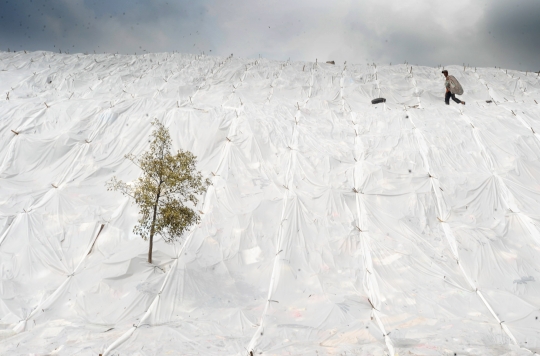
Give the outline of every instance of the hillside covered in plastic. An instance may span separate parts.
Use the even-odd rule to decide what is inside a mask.
[[[375,355],[531,355],[540,351],[540,94],[539,74],[490,68],[446,67],[463,85],[465,105],[444,105],[444,78],[440,68],[399,65],[298,63],[174,54],[122,55],[69,55],[44,52],[0,54],[0,355],[247,355]],[[213,182],[197,208],[202,220],[175,246],[156,241],[152,266],[146,262],[147,243],[131,232],[137,220],[137,207],[119,193],[106,191],[105,183],[115,176],[125,181],[135,181],[141,170],[123,156],[145,152],[155,117],[169,128],[175,147],[192,151],[198,158],[198,169]],[[372,98],[386,97],[386,103],[371,105]]]

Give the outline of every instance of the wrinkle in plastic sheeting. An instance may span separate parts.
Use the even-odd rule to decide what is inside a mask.
[[[215,355],[335,355],[528,355],[540,352],[540,132],[539,120],[540,82],[534,74],[487,68],[445,67],[464,85],[466,106],[444,105],[444,81],[439,68],[410,66],[334,65],[172,54],[120,55],[69,55],[35,52],[27,53],[0,53],[0,89],[10,97],[0,102],[0,354],[30,354],[127,355],[195,354]],[[113,175],[127,182],[136,179],[141,172],[123,156],[146,151],[154,119],[160,120],[170,129],[174,149],[190,150],[198,157],[198,169],[213,182],[197,207],[202,219],[174,246],[156,239],[153,265],[146,263],[147,243],[132,233],[138,211],[130,200],[106,189],[104,185]],[[383,105],[371,105],[372,98],[385,97]]]

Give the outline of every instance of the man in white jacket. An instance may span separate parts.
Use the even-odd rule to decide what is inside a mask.
[[[460,84],[454,76],[449,75],[447,70],[443,70],[442,72],[444,75],[446,79],[445,84],[446,92],[445,97],[445,101],[446,105],[449,105],[449,99],[452,98],[452,100],[459,104],[460,103],[464,105],[465,105],[465,102],[460,100],[455,97],[456,93],[458,95],[462,95],[463,93],[463,89]]]

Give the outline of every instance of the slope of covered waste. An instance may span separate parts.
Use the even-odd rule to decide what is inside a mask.
[[[299,63],[173,54],[121,55],[66,55],[47,52],[1,53],[0,65],[0,354],[11,355],[247,355],[251,352],[264,355],[531,355],[540,349],[540,82],[537,74],[490,68],[445,67],[464,85],[466,105],[445,105],[442,69],[404,65],[370,65]],[[202,220],[177,245],[156,241],[153,266],[146,262],[147,243],[132,233],[138,210],[127,197],[106,190],[105,183],[114,176],[126,181],[136,180],[141,171],[123,156],[145,151],[155,117],[170,129],[175,147],[190,150],[198,157],[198,167],[213,183],[198,205]],[[386,102],[372,106],[371,99],[384,97]]]

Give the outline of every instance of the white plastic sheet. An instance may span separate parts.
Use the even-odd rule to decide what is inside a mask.
[[[466,106],[445,105],[442,69],[412,66],[337,65],[166,54],[135,56],[0,52],[0,91],[7,94],[0,102],[0,354],[131,355],[246,355],[250,353],[269,355],[529,355],[540,350],[540,135],[540,84],[537,74],[482,68],[446,67],[464,85]],[[161,120],[170,128],[175,147],[190,150],[198,157],[200,171],[214,183],[200,201],[201,221],[175,246],[156,241],[153,266],[146,262],[147,244],[132,233],[138,209],[118,193],[107,192],[104,184],[113,176],[129,181],[139,176],[139,169],[124,158],[127,153],[139,154],[147,148],[153,118]],[[370,105],[375,97],[386,97],[386,104]]]

